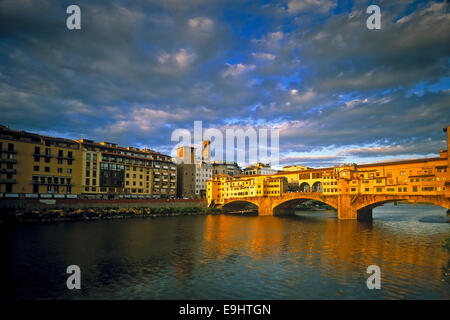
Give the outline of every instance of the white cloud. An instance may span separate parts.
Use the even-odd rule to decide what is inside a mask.
[[[241,64],[241,63],[233,65],[234,64],[228,64],[227,62],[227,69],[222,73],[223,77],[227,77],[228,76],[232,77],[236,77],[248,71],[254,70],[257,67],[254,65],[249,65]]]
[[[277,57],[273,54],[260,52],[256,53],[252,53],[252,56],[258,59],[265,60],[273,60]]]
[[[193,18],[188,20],[188,26],[199,31],[209,31],[213,26],[213,22],[211,19],[204,17],[196,17],[198,18]]]
[[[180,69],[186,69],[190,64],[194,62],[196,58],[196,54],[194,53],[190,53],[185,49],[180,49],[179,51],[173,54],[170,54],[166,52],[161,53],[158,57],[158,61],[161,65],[165,65],[169,64],[177,66]]]
[[[293,14],[310,10],[318,11],[319,12],[324,13],[328,12],[331,8],[335,6],[334,2],[330,0],[290,0],[288,3],[288,9],[287,11],[292,14]]]

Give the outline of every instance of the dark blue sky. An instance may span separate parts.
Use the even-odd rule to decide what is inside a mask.
[[[335,1],[328,0],[242,1],[191,0],[98,1],[3,0],[0,5],[0,123],[19,129],[71,138],[85,138],[141,147],[145,146],[168,154],[175,144],[170,138],[174,129],[193,129],[194,120],[202,120],[204,128],[224,129],[231,126],[280,127],[280,147],[281,165],[302,164],[317,167],[346,162],[364,162],[435,155],[446,145],[442,128],[450,123],[450,11],[448,3],[437,1]],[[81,9],[81,30],[71,31],[66,28],[66,7],[77,3]],[[372,3],[381,7],[381,30],[368,30],[366,9]]]

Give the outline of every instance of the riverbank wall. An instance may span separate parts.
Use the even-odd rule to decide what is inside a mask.
[[[122,199],[109,200],[105,199],[27,199],[20,200],[4,199],[0,201],[0,210],[8,209],[25,210],[65,209],[71,210],[75,209],[106,208],[207,208],[207,201],[203,199]]]
[[[42,201],[38,200],[14,200],[0,201],[0,223],[15,223],[68,221],[118,219],[140,217],[153,217],[172,216],[193,215],[220,214],[222,210],[213,208],[208,208],[205,201],[201,200],[111,200],[65,200]]]

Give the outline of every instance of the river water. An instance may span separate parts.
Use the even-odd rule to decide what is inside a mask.
[[[374,209],[374,222],[338,221],[335,211],[302,211],[291,217],[221,216],[189,216],[118,220],[51,223],[2,227],[1,233],[4,258],[2,263],[7,270],[7,298],[12,299],[450,299],[449,254],[440,249],[440,241],[449,235],[449,224],[445,222],[445,212],[443,208],[425,205],[414,206],[401,204],[384,206]],[[68,290],[66,286],[66,267],[77,264],[81,270],[81,290]],[[378,265],[381,270],[381,290],[369,290],[365,282],[369,276],[366,272],[368,265]]]

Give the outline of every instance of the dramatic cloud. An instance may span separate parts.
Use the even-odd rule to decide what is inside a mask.
[[[367,1],[298,0],[253,2],[208,0],[179,1],[175,0],[147,0],[143,2],[87,0],[77,2],[82,12],[82,30],[66,29],[66,9],[71,1],[33,0],[3,0],[0,4],[0,122],[13,128],[68,137],[111,141],[126,145],[144,146],[168,153],[176,143],[169,140],[174,129],[192,130],[194,120],[203,120],[203,128],[255,127],[280,128],[280,164],[285,165],[296,163],[314,166],[326,166],[346,162],[362,162],[433,155],[446,146],[442,127],[449,124],[450,87],[448,35],[450,31],[450,12],[448,2],[400,0],[393,3],[381,2],[381,30],[366,29]]]

